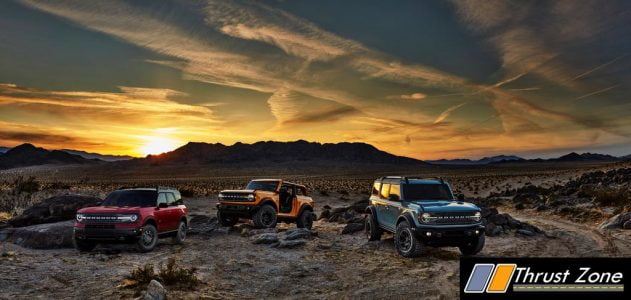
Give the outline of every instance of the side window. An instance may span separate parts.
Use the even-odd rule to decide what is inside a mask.
[[[394,195],[396,195],[399,200],[400,200],[401,195],[400,190],[400,185],[398,184],[392,184],[390,188],[389,196]]]
[[[305,196],[306,194],[304,188],[297,186],[296,187],[296,195],[299,196]]]
[[[158,207],[161,203],[167,204],[167,200],[166,195],[165,193],[159,193],[158,196],[157,203]]]
[[[379,195],[381,186],[381,182],[374,182],[371,194],[376,196]]]
[[[380,196],[381,194],[381,198],[387,199],[389,195],[390,185],[391,184],[384,183],[386,184],[382,184],[381,191]]]
[[[175,195],[174,197],[173,193],[166,193],[167,203],[170,206],[175,205]]]

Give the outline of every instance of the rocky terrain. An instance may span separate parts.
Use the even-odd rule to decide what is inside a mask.
[[[136,298],[144,294],[165,293],[171,299],[228,298],[365,298],[420,297],[432,299],[452,299],[458,297],[459,253],[458,248],[426,248],[422,257],[415,259],[403,259],[395,251],[391,234],[386,234],[381,241],[367,242],[362,231],[363,209],[367,203],[366,187],[376,175],[349,177],[294,177],[308,185],[316,202],[317,221],[311,231],[295,229],[295,225],[280,224],[276,230],[257,230],[246,224],[220,228],[215,217],[215,186],[238,186],[248,178],[218,178],[204,185],[195,183],[177,186],[182,190],[191,213],[191,232],[184,245],[174,245],[169,239],[161,240],[154,252],[142,254],[129,245],[100,245],[94,252],[81,254],[70,248],[67,233],[71,225],[68,212],[101,197],[117,184],[73,183],[64,185],[41,182],[38,189],[27,196],[5,188],[5,199],[20,195],[36,206],[20,208],[9,214],[0,229],[0,298]],[[629,168],[623,164],[551,172],[523,170],[511,174],[503,168],[486,172],[463,170],[445,175],[456,188],[482,207],[488,238],[480,256],[547,256],[556,257],[579,256],[631,256],[631,230],[623,229],[631,218],[628,205]],[[172,284],[158,275],[141,284],[132,276],[150,265],[162,271],[172,260],[180,272],[191,272],[198,282],[190,285]],[[379,277],[378,284],[366,279]]]

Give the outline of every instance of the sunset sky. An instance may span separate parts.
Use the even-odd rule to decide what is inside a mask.
[[[494,0],[468,1],[330,1],[326,0],[244,1],[59,1],[0,1],[0,146],[13,146],[26,142],[53,149],[67,148],[112,154],[142,155],[170,150],[190,141],[220,143],[303,140],[323,142],[366,142],[388,152],[423,159],[467,157],[472,158],[500,154],[515,154],[527,157],[548,157],[573,151],[587,151],[623,155],[631,154],[631,1],[516,1]]]

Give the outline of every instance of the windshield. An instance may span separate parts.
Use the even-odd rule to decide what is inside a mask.
[[[409,200],[454,200],[452,195],[447,185],[445,184],[406,184],[403,188],[403,193],[404,199]]]
[[[132,207],[156,207],[157,191],[145,190],[122,190],[120,191],[115,191],[109,194],[105,200],[102,203],[103,206]]]
[[[279,182],[277,181],[250,181],[246,187],[246,189],[253,190],[274,191],[276,191]]]

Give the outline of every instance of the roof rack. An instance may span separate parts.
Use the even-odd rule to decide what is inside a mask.
[[[425,177],[407,176],[385,176],[381,177],[381,180],[386,179],[397,179],[404,180],[406,184],[408,184],[410,179],[429,179],[438,180],[443,184],[445,183],[442,177]]]
[[[159,191],[160,190],[177,190],[177,189],[173,187],[159,186],[155,189]]]

